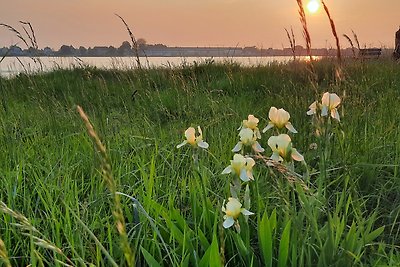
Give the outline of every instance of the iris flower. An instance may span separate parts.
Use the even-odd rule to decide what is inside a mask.
[[[233,160],[230,160],[231,164],[223,170],[222,174],[226,174],[233,173],[239,176],[242,181],[246,182],[250,180],[254,180],[252,172],[252,169],[255,164],[255,161],[250,157],[244,157],[243,155],[239,154],[235,154],[233,158]]]
[[[226,207],[222,207],[222,211],[225,212],[223,226],[224,228],[228,228],[232,226],[237,220],[240,214],[247,216],[255,214],[251,212],[243,208],[242,209],[242,204],[235,198],[229,197],[227,205],[226,203]]]
[[[185,132],[185,134],[186,140],[181,143],[182,144],[177,145],[177,148],[179,148],[185,145],[185,144],[189,144],[193,146],[194,147],[198,147],[206,149],[210,146],[209,145],[207,142],[203,141],[202,132],[202,131],[199,125],[198,128],[198,133],[196,136],[196,131],[193,127],[189,127]]]
[[[248,128],[252,130],[254,130],[253,131],[258,139],[261,139],[261,135],[259,129],[258,130],[258,125],[259,119],[255,117],[256,116],[250,114],[249,116],[248,114],[248,118],[247,120],[243,120],[241,127],[240,126],[238,130],[240,130],[244,128]]]
[[[286,128],[291,132],[293,133],[297,133],[296,129],[293,126],[289,121],[290,117],[290,114],[282,108],[280,109],[275,108],[277,107],[271,107],[269,113],[269,118],[270,120],[267,126],[263,129],[263,133],[272,128],[275,127],[279,129]]]
[[[264,150],[261,146],[257,141],[257,135],[252,129],[248,128],[242,128],[239,133],[240,139],[240,140],[232,150],[232,152],[237,152],[241,150],[243,146],[251,146],[255,152],[263,152]]]
[[[339,121],[340,121],[340,117],[337,108],[341,101],[340,97],[337,94],[333,93],[325,92],[323,95],[322,100],[322,104],[320,104],[316,101],[312,103],[309,107],[309,112],[308,110],[307,115],[311,115],[316,114],[318,106],[321,110],[321,116],[327,116],[330,112],[330,116],[335,119]]]
[[[298,161],[304,161],[304,157],[294,148],[292,146],[291,140],[289,136],[286,134],[281,134],[278,136],[271,136],[268,141],[268,145],[269,145],[273,152],[272,156],[270,158],[273,160],[280,162],[289,162],[293,160],[291,159]]]

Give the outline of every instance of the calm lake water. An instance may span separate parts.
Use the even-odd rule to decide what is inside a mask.
[[[70,57],[43,57],[39,58],[40,63],[28,57],[5,57],[0,64],[0,76],[9,77],[16,75],[22,72],[27,73],[35,73],[43,71],[49,71],[60,68],[65,69],[86,66],[93,66],[106,69],[125,69],[134,68],[136,64],[135,58],[127,57],[121,57],[117,58],[113,57],[84,57],[80,58]],[[158,57],[140,58],[141,64],[145,67],[178,67],[184,64],[192,64],[195,62],[199,63],[213,60],[216,62],[236,62],[244,66],[249,66],[266,65],[275,62],[283,63],[292,59],[293,57],[277,56],[275,57],[212,57]]]

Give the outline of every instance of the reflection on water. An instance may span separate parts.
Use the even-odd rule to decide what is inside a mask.
[[[39,62],[34,62],[30,57],[6,57],[0,63],[0,76],[10,77],[19,73],[36,73],[42,71],[50,71],[56,69],[64,69],[87,66],[93,66],[106,69],[128,69],[136,67],[135,58],[123,57],[84,57],[80,58],[72,57],[43,57],[39,58]],[[201,63],[213,61],[216,62],[233,62],[238,63],[244,66],[251,66],[266,65],[273,62],[284,63],[290,61],[293,57],[285,56],[277,56],[275,57],[233,57],[229,58],[225,57],[216,57],[212,58],[198,57],[157,57],[141,58],[142,65],[149,67],[176,67],[193,64],[194,62]]]

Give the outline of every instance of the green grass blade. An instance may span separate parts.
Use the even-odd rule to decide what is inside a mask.
[[[280,243],[279,250],[278,265],[279,267],[283,267],[287,266],[287,262],[289,253],[289,249],[291,225],[291,221],[289,221],[285,227],[283,232],[282,235]]]
[[[273,254],[272,241],[272,232],[269,219],[267,213],[264,213],[262,219],[259,224],[258,230],[258,234],[259,242],[263,257],[265,266],[270,266],[272,267]]]
[[[161,266],[149,252],[141,246],[140,245],[140,249],[148,265],[152,267],[161,267]]]

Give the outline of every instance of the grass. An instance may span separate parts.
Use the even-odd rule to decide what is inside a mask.
[[[0,199],[8,209],[26,218],[35,231],[22,228],[18,219],[3,211],[0,216],[0,253],[5,266],[46,265],[106,266],[110,265],[193,266],[221,265],[238,266],[396,266],[400,264],[399,191],[400,134],[398,100],[400,93],[400,68],[391,61],[343,62],[344,81],[337,83],[335,79],[335,64],[327,60],[313,62],[320,96],[325,91],[336,92],[342,99],[340,125],[333,126],[329,157],[322,171],[318,150],[308,149],[316,140],[310,117],[305,114],[316,96],[308,78],[308,66],[298,62],[246,68],[233,63],[219,64],[210,62],[172,69],[166,68],[119,71],[79,68],[31,76],[22,74],[12,79],[0,79]],[[268,122],[268,111],[271,106],[282,107],[291,114],[291,121],[299,133],[292,136],[294,145],[306,159],[310,176],[304,176],[310,191],[306,191],[299,185],[290,185],[280,172],[258,161],[254,169],[255,182],[250,184],[250,210],[256,214],[248,217],[248,223],[240,216],[241,231],[222,228],[223,216],[221,207],[229,195],[230,176],[220,175],[233,156],[231,150],[238,141],[237,128],[249,113],[260,118],[259,126],[264,127]],[[115,224],[115,196],[103,180],[102,161],[76,110],[76,104],[84,109],[106,149],[111,165],[110,171],[120,198],[128,240],[135,259],[130,263]],[[211,146],[207,151],[199,151],[199,166],[193,165],[192,150],[187,146],[177,149],[186,128],[198,125],[202,127],[204,138]],[[269,156],[266,133],[260,141]],[[306,167],[296,163],[295,171],[306,174]],[[37,242],[39,237],[47,243]]]

